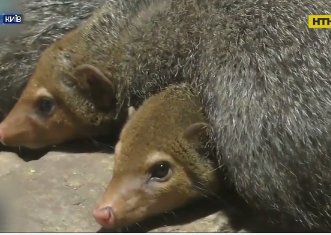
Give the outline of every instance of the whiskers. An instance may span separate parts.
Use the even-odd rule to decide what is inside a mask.
[[[114,146],[107,143],[105,143],[98,141],[93,138],[89,138],[88,140],[89,140],[92,145],[93,143],[93,146],[99,148],[97,149],[101,149],[97,152],[103,153],[101,152],[114,152],[115,149]]]
[[[219,192],[215,192],[209,189],[204,184],[200,182],[195,182],[197,183],[193,184],[193,187],[195,187],[203,197],[209,201],[218,205],[223,205],[228,207],[232,207],[231,204],[230,204],[217,193]]]

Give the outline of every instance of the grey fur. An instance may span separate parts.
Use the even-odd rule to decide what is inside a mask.
[[[92,42],[98,46],[88,52],[88,58],[98,55],[109,61],[112,78],[117,85],[119,107],[127,102],[137,106],[145,99],[167,85],[185,80],[190,81],[200,88],[210,123],[213,127],[212,139],[217,145],[220,164],[224,164],[228,171],[228,178],[240,194],[254,210],[276,213],[277,217],[270,217],[266,215],[264,219],[289,231],[295,229],[288,225],[294,223],[298,232],[311,229],[331,230],[331,185],[330,162],[331,144],[330,135],[331,115],[331,61],[329,52],[331,51],[331,31],[327,29],[307,29],[307,18],[309,14],[331,14],[331,2],[327,0],[308,1],[290,0],[230,0],[135,1],[119,1],[110,1],[83,29],[86,45]],[[119,51],[122,57],[116,58],[111,56],[114,51]]]
[[[12,13],[12,11],[17,10],[15,13],[23,13],[25,21],[23,26],[0,26],[0,112],[0,122],[16,102],[33,71],[33,70],[41,52],[50,44],[61,37],[64,34],[77,26],[83,20],[90,16],[93,11],[104,0],[93,0],[89,1],[73,0],[20,0],[20,6],[12,5],[8,6],[1,2],[0,7],[1,10],[9,10],[5,13]],[[7,27],[11,29],[9,34]]]
[[[289,231],[296,230],[288,224],[295,223],[297,231],[316,229],[331,231],[331,185],[330,162],[331,144],[329,136],[331,120],[330,116],[331,104],[331,61],[329,53],[331,49],[331,31],[327,29],[307,29],[307,19],[309,14],[331,14],[331,2],[327,0],[310,1],[306,0],[194,0],[108,0],[102,9],[81,28],[82,36],[77,40],[82,48],[76,48],[69,44],[58,56],[58,68],[70,66],[70,62],[67,58],[97,66],[101,60],[108,64],[100,66],[104,73],[112,79],[117,89],[118,108],[129,105],[138,106],[145,99],[170,84],[188,81],[201,89],[201,94],[210,123],[213,127],[212,141],[216,144],[220,163],[227,169],[229,182],[234,184],[238,192],[256,212],[275,212],[275,217],[265,215],[263,219]],[[72,51],[85,51],[83,55]]]

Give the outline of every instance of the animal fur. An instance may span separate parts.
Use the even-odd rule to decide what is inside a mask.
[[[22,91],[31,75],[42,51],[55,41],[59,39],[67,32],[75,28],[85,19],[89,17],[92,13],[103,1],[99,0],[85,1],[80,1],[74,0],[61,2],[53,0],[21,0],[15,2],[19,6],[4,6],[0,9],[19,9],[19,13],[24,14],[24,24],[21,26],[15,25],[10,28],[12,32],[8,34],[6,26],[1,26],[0,47],[0,120],[2,121],[12,108],[20,96]],[[20,31],[16,31],[18,27]],[[12,13],[11,11],[5,13]]]
[[[113,177],[94,215],[96,219],[103,227],[118,228],[134,224],[154,215],[163,213],[183,206],[199,198],[208,197],[217,195],[221,183],[220,171],[218,171],[217,162],[208,144],[208,125],[198,96],[192,87],[186,84],[171,86],[146,100],[140,108],[134,112],[132,106],[129,110],[129,119],[123,129],[115,149]],[[167,172],[160,177],[155,177],[154,173],[162,161]],[[109,210],[107,214],[103,212]]]
[[[81,117],[88,113],[86,120],[97,128],[103,122],[113,122],[110,107],[105,113],[95,109],[93,103],[86,98],[74,79],[69,80],[76,66],[83,63],[95,66],[114,84],[118,112],[130,105],[138,106],[147,98],[169,84],[188,81],[203,92],[202,101],[212,128],[211,139],[216,145],[220,163],[228,169],[228,178],[235,186],[238,192],[254,210],[271,212],[277,215],[273,218],[266,215],[264,220],[289,230],[288,221],[293,221],[301,231],[317,228],[326,231],[331,231],[331,203],[330,140],[331,83],[329,77],[331,70],[330,50],[331,34],[329,29],[308,29],[307,24],[307,15],[331,15],[331,2],[326,0],[309,1],[290,0],[286,1],[278,0],[230,0],[134,1],[109,1],[77,31],[55,44],[42,56],[35,73],[43,74],[42,66],[49,76],[41,84],[47,88],[61,83],[60,91],[67,91],[65,103],[75,115]],[[58,68],[55,72],[51,70],[52,66]],[[31,84],[38,79],[32,77]]]

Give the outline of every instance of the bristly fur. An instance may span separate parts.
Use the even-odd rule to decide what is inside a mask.
[[[75,28],[85,19],[89,17],[92,13],[104,0],[79,1],[75,0],[60,2],[56,0],[21,0],[16,2],[21,4],[19,7],[23,12],[16,12],[24,14],[24,24],[19,28],[20,32],[14,32],[10,34],[1,31],[0,44],[0,111],[0,122],[5,117],[16,102],[30,77],[37,62],[40,54],[45,48],[56,40],[60,39],[67,32]],[[11,26],[13,30],[16,26]]]
[[[41,60],[59,69],[71,62],[72,68],[81,63],[91,64],[99,68],[115,85],[117,92],[117,108],[126,108],[126,104],[137,106],[145,99],[169,84],[187,81],[200,88],[209,121],[213,128],[212,141],[216,144],[220,163],[228,169],[228,178],[235,186],[240,195],[256,210],[275,212],[278,216],[271,221],[282,226],[284,221],[295,221],[302,229],[315,228],[331,231],[331,185],[330,162],[331,146],[329,137],[331,121],[331,79],[331,61],[329,53],[331,49],[331,31],[324,29],[308,29],[307,24],[307,15],[331,15],[331,2],[327,0],[310,1],[306,0],[204,0],[173,0],[109,1],[76,32],[66,37],[55,46],[51,47]],[[90,121],[97,119],[96,126],[103,120],[110,120],[109,114],[93,112],[92,105],[76,93],[60,88],[67,96],[66,103],[77,115]],[[52,73],[53,77],[45,76],[44,84],[64,82],[68,78],[61,73]],[[46,60],[54,55],[60,60]],[[57,61],[64,61],[63,66]],[[266,215],[265,220],[271,219]]]
[[[204,93],[204,101],[210,122],[214,126],[213,141],[217,144],[220,161],[229,169],[229,177],[236,186],[239,193],[256,209],[278,211],[282,216],[272,222],[282,224],[282,219],[290,218],[307,228],[331,229],[330,205],[331,187],[329,183],[331,179],[329,171],[331,150],[328,136],[331,123],[331,83],[329,77],[331,70],[331,59],[327,52],[331,50],[331,34],[329,30],[307,29],[307,14],[331,14],[331,3],[325,0],[311,1],[292,0],[288,1],[207,1],[203,2],[193,1],[178,1],[160,12],[156,11],[152,14],[150,10],[128,11],[137,1],[132,1],[128,5],[111,2],[116,9],[125,9],[121,15],[115,15],[103,29],[109,28],[103,36],[108,36],[107,32],[115,34],[112,40],[120,42],[111,49],[122,54],[121,63],[115,62],[113,77],[118,73],[124,78],[118,86],[118,103],[133,94],[144,99],[161,87],[184,80],[193,81]],[[141,1],[146,9],[156,9],[165,1]],[[96,20],[91,23],[96,25],[103,22]],[[123,25],[125,19],[129,26]]]
[[[143,104],[137,111],[132,119],[133,121],[129,120],[125,126],[121,134],[122,145],[121,152],[125,153],[124,155],[131,159],[133,155],[146,156],[151,152],[156,151],[161,151],[171,155],[174,158],[184,158],[182,159],[175,159],[179,161],[197,162],[200,156],[193,155],[191,159],[184,159],[191,156],[187,153],[181,153],[179,152],[191,149],[182,140],[182,136],[184,132],[189,126],[198,122],[206,122],[206,117],[204,114],[202,106],[199,100],[197,92],[188,84],[182,83],[183,84],[173,85],[146,100]],[[129,159],[122,161],[125,162],[129,161]],[[133,158],[131,161],[136,161]],[[139,161],[139,158],[135,159]]]
[[[194,18],[194,22],[203,21],[201,16],[183,12],[181,8],[177,7],[166,1],[153,1],[152,5],[149,1],[108,1],[99,11],[74,33],[63,38],[63,42],[60,41],[46,52],[42,60],[45,65],[51,67],[50,71],[57,70],[51,73],[59,74],[60,83],[69,86],[71,90],[71,94],[62,86],[57,90],[62,96],[66,96],[66,100],[72,109],[79,108],[74,111],[77,115],[91,115],[95,117],[86,117],[87,120],[100,120],[92,123],[99,126],[103,119],[107,123],[108,114],[92,112],[93,104],[77,98],[78,94],[72,84],[66,84],[74,69],[79,64],[86,63],[98,67],[115,84],[117,100],[117,114],[130,104],[136,107],[145,99],[157,92],[168,84],[177,83],[183,81],[186,74],[194,75],[195,59],[188,48],[198,48],[199,36],[196,27],[192,28],[192,32],[180,32],[176,25],[180,22],[181,27],[190,28],[190,23],[182,20],[187,16]],[[166,32],[178,31],[173,37]],[[143,81],[147,75],[149,77],[148,82]],[[199,9],[195,9],[193,13],[197,13]],[[177,23],[168,25],[173,21]]]
[[[103,223],[97,215],[96,219],[100,225],[118,228],[131,225],[156,215],[179,208],[198,199],[205,198],[214,199],[218,193],[223,181],[213,152],[208,143],[208,126],[198,94],[189,84],[183,83],[167,87],[159,93],[148,98],[136,111],[131,107],[129,111],[128,120],[121,132],[119,141],[115,148],[113,176],[98,206],[98,211],[111,207],[114,212],[112,216],[116,219],[114,223]],[[166,174],[160,179],[153,174],[160,165],[168,169]]]

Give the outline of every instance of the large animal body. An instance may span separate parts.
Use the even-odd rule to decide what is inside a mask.
[[[97,135],[111,129],[121,112],[131,105],[138,106],[147,98],[169,84],[187,81],[202,91],[202,99],[209,122],[212,127],[211,141],[216,144],[219,162],[227,168],[228,178],[235,186],[237,191],[257,213],[268,212],[278,215],[274,217],[264,216],[265,220],[288,229],[288,221],[295,224],[299,231],[316,228],[330,232],[331,213],[330,158],[331,89],[330,31],[326,29],[309,29],[307,25],[307,15],[331,15],[331,3],[326,0],[309,1],[287,0],[268,0],[264,1],[246,0],[184,0],[178,1],[160,0],[130,1],[109,1],[82,26],[48,48],[41,57],[35,71],[17,104],[0,127],[0,140],[7,145],[22,145],[35,148],[88,134]]]

